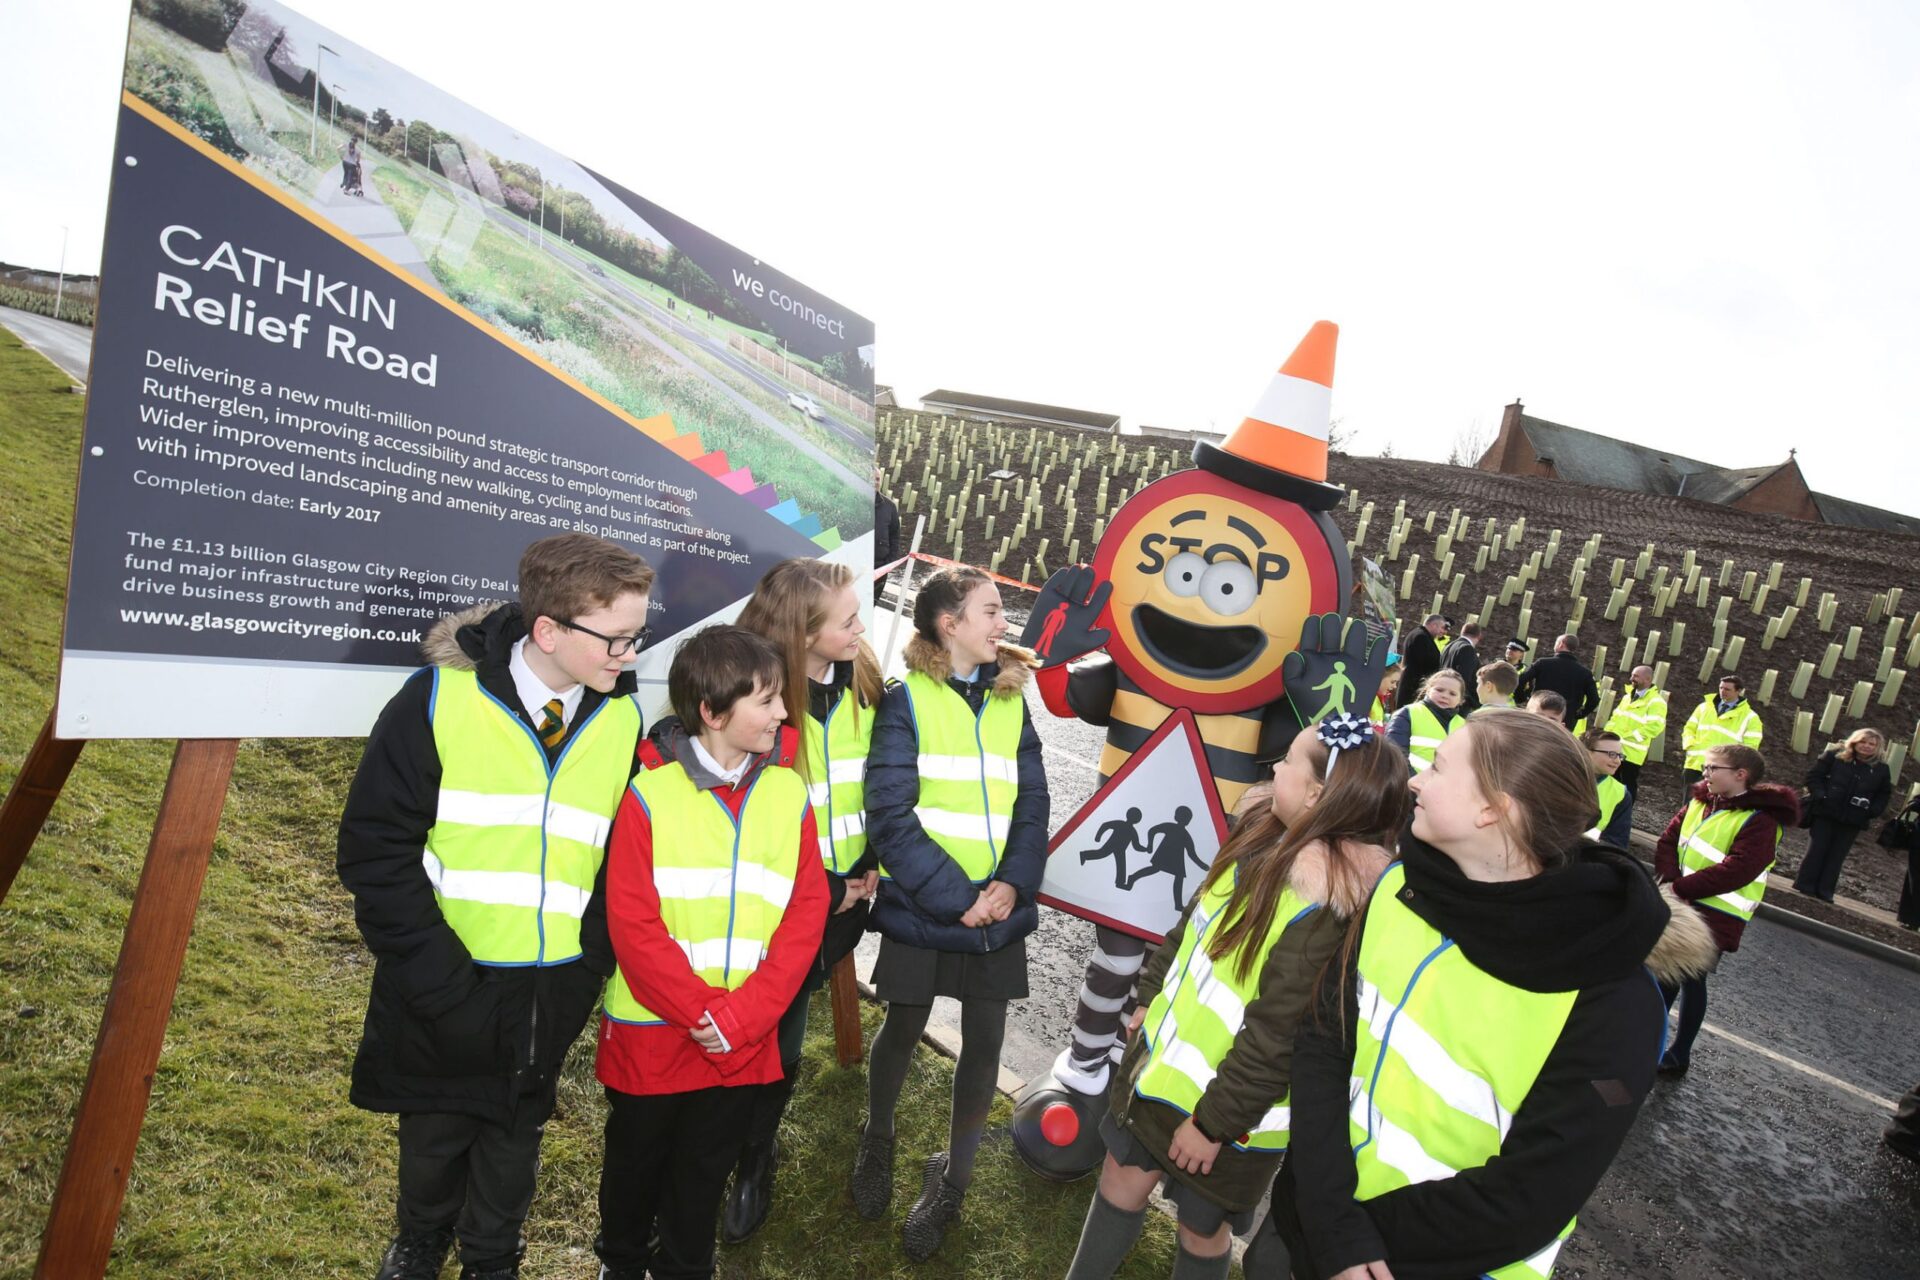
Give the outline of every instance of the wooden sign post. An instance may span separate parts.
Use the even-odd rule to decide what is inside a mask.
[[[35,1268],[35,1280],[66,1280],[104,1275],[188,942],[237,752],[237,740],[183,740],[177,746],[128,922]],[[0,898],[10,887],[85,742],[53,738],[51,717],[30,752],[0,812]]]

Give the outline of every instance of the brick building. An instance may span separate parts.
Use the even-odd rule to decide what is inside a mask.
[[[1812,491],[1791,452],[1784,462],[1759,467],[1729,468],[1526,415],[1519,400],[1505,407],[1499,433],[1476,467],[1511,475],[1548,477],[1598,487],[1689,499],[1756,513],[1894,532],[1920,534],[1920,519]]]

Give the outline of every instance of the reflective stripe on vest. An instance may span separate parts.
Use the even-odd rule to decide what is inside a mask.
[[[1598,840],[1606,829],[1619,805],[1625,798],[1626,788],[1616,777],[1604,776],[1596,779],[1596,790],[1600,813],[1598,823],[1586,833],[1587,837]]]
[[[873,725],[874,709],[860,706],[849,690],[844,688],[827,714],[824,726],[809,713],[802,719],[806,739],[806,770],[811,780],[807,791],[815,814],[820,855],[825,869],[838,875],[848,874],[865,852],[867,840],[864,795],[864,778]]]
[[[653,882],[660,899],[662,923],[702,982],[729,990],[737,990],[758,967],[784,914],[797,874],[798,835],[809,803],[806,786],[791,768],[763,766],[750,784],[738,819],[712,791],[697,788],[679,763],[672,763],[642,771],[630,786],[645,810],[653,832]],[[657,1024],[663,1020],[636,999],[623,973],[617,971],[607,988],[605,1013],[613,1021]]]
[[[1616,705],[1604,728],[1619,735],[1626,760],[1636,765],[1644,763],[1653,743],[1663,736],[1668,710],[1667,698],[1657,688],[1651,687],[1637,699],[1630,690]]]
[[[919,786],[915,815],[924,829],[977,885],[992,878],[1010,828],[1014,799],[1018,790],[1018,750],[1024,718],[1024,700],[1018,695],[987,693],[977,714],[946,682],[915,671],[904,679],[917,739]],[[881,875],[887,876],[884,850],[881,856]]]
[[[534,729],[480,684],[474,671],[436,668],[428,715],[442,771],[436,812],[421,859],[443,917],[478,963],[497,965],[560,964],[580,957],[580,923],[603,860],[607,835],[625,785],[643,723],[632,697],[607,698],[573,728],[551,769]]]
[[[1215,960],[1203,943],[1212,926],[1227,927],[1221,918],[1230,904],[1240,867],[1234,866],[1232,877],[1224,877],[1208,888],[1196,904],[1180,948],[1167,971],[1171,978],[1154,998],[1142,1027],[1149,1036],[1148,1057],[1134,1087],[1138,1096],[1163,1103],[1191,1116],[1244,1023],[1246,1006],[1259,996],[1258,982],[1270,952],[1287,928],[1317,908],[1289,888],[1284,889],[1266,937],[1258,940],[1244,980],[1238,972],[1247,943]],[[1238,1149],[1277,1152],[1287,1149],[1290,1122],[1289,1097],[1283,1094],[1250,1130],[1228,1143]]]
[[[1716,746],[1738,744],[1758,749],[1763,739],[1763,724],[1744,700],[1732,707],[1723,715],[1717,712],[1715,699],[1709,695],[1689,720],[1690,744],[1687,748],[1684,765],[1686,769],[1699,770],[1708,750]]]
[[[1709,814],[1707,805],[1698,800],[1690,800],[1679,835],[1678,860],[1683,872],[1692,873],[1717,865],[1727,857],[1733,842],[1755,811],[1723,809]],[[1751,920],[1764,894],[1767,871],[1774,865],[1770,863],[1747,884],[1727,892],[1694,900],[1695,904],[1720,910],[1744,920]],[[1776,850],[1783,834],[1776,825]]]
[[[1558,1039],[1579,992],[1534,993],[1506,984],[1473,965],[1458,947],[1399,900],[1405,873],[1397,863],[1382,879],[1369,902],[1358,958],[1359,1001],[1349,1119],[1357,1176],[1356,1199],[1367,1200],[1408,1185],[1449,1178],[1463,1170],[1483,1166],[1498,1154],[1514,1118]],[[1572,1220],[1557,1238],[1532,1255],[1487,1273],[1496,1280],[1549,1275],[1559,1246],[1573,1230]]]
[[[1409,742],[1408,757],[1414,773],[1422,772],[1430,767],[1440,745],[1463,721],[1457,713],[1444,728],[1437,716],[1422,699],[1409,707]]]

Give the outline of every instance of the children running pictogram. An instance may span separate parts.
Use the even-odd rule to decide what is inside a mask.
[[[1157,872],[1164,872],[1173,877],[1172,892],[1175,912],[1184,909],[1186,898],[1184,887],[1186,864],[1190,860],[1204,872],[1209,867],[1197,854],[1192,836],[1187,827],[1193,816],[1192,810],[1184,805],[1175,809],[1173,821],[1155,826],[1148,832],[1149,865],[1134,873],[1122,887],[1129,889],[1140,879]]]
[[[1081,852],[1079,856],[1083,865],[1092,860],[1109,857],[1115,860],[1115,889],[1125,889],[1129,883],[1126,877],[1126,857],[1129,850],[1145,852],[1148,847],[1140,842],[1138,826],[1143,816],[1139,808],[1128,808],[1124,819],[1114,819],[1102,824],[1096,835],[1096,847]]]

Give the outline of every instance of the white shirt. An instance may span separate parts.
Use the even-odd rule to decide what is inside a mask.
[[[509,668],[517,694],[536,729],[543,721],[545,704],[556,697],[562,701],[561,715],[563,724],[570,724],[581,703],[585,686],[577,683],[565,690],[551,689],[532,671],[525,659],[523,650],[529,639],[523,637],[512,646],[509,663]]]
[[[691,740],[696,759],[707,772],[719,778],[730,787],[738,785],[752,759],[751,754],[744,755],[738,764],[730,770],[721,768],[714,757],[710,754],[698,738],[694,736]]]

